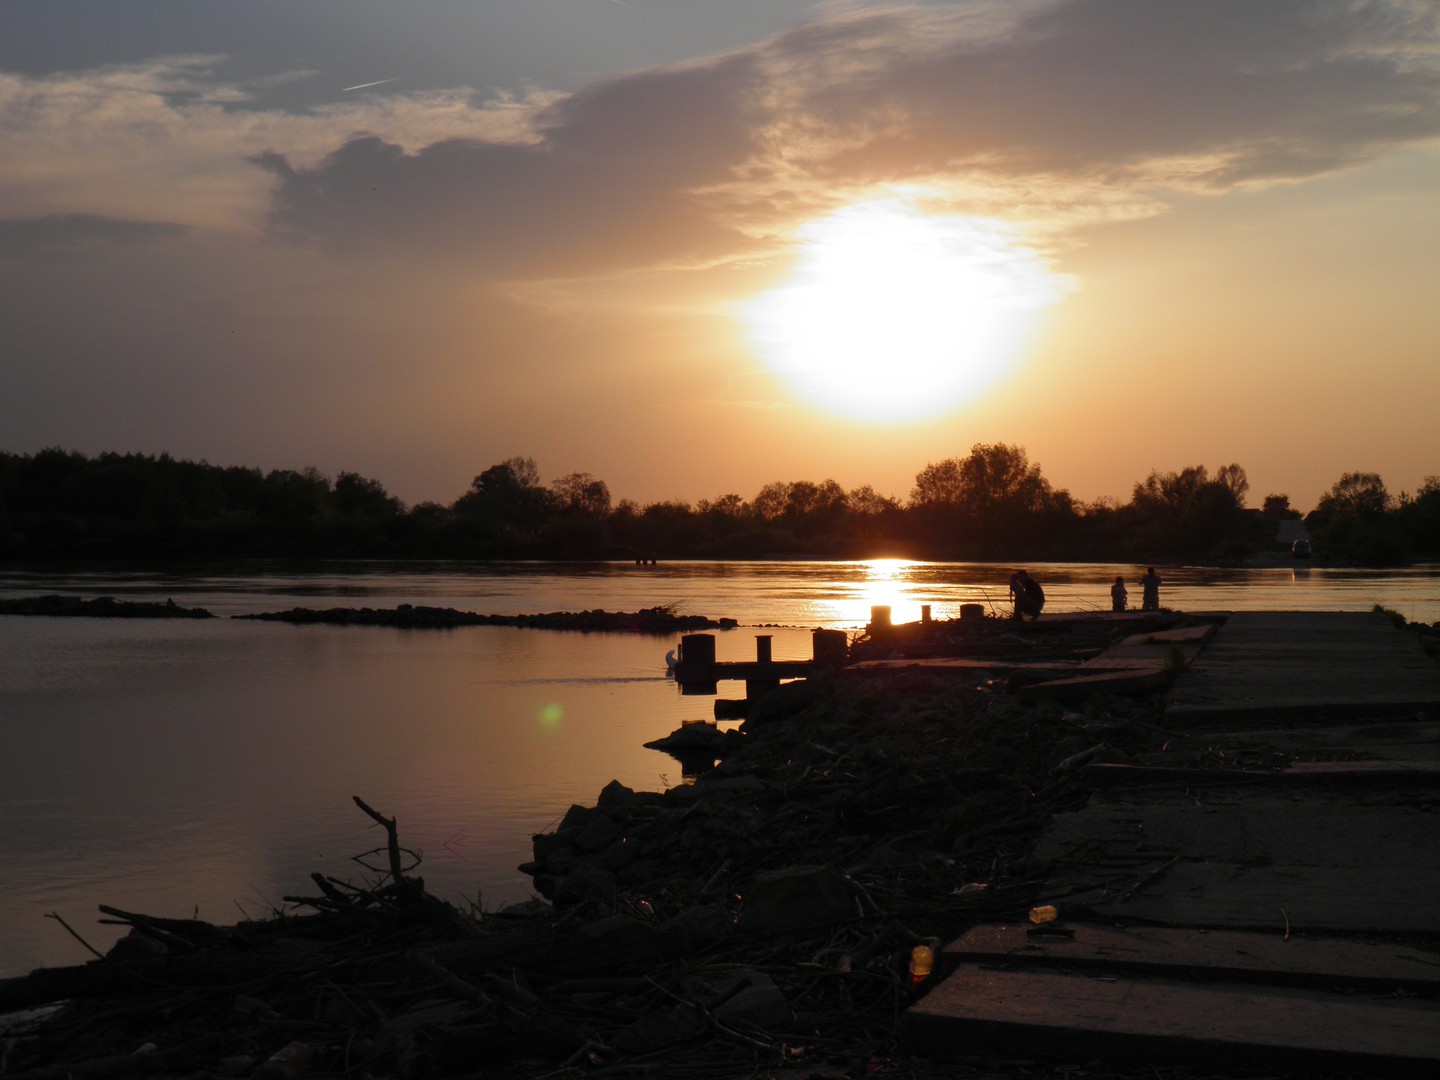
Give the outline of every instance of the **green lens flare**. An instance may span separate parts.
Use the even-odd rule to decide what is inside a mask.
[[[557,703],[551,703],[542,707],[539,714],[540,721],[544,727],[555,727],[563,717],[563,707]]]

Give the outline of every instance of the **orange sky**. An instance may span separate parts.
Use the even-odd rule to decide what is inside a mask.
[[[452,501],[483,468],[514,455],[534,457],[545,480],[581,470],[605,479],[616,499],[751,497],[768,481],[829,478],[904,498],[920,468],[986,441],[1022,444],[1051,482],[1081,499],[1127,496],[1148,471],[1241,463],[1255,504],[1272,492],[1307,510],[1344,471],[1378,472],[1396,494],[1440,472],[1434,412],[1440,397],[1440,8],[1424,3],[1212,0],[1158,5],[1140,0],[900,4],[735,3],[722,20],[708,5],[514,0],[426,5],[408,17],[329,2],[275,6],[218,0],[149,25],[148,6],[59,1],[1,6],[0,11],[0,450],[144,451],[227,464],[361,471],[407,501]]]

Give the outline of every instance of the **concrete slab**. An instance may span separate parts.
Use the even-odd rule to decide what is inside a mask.
[[[1433,905],[1410,903],[1406,898],[1435,896],[1440,890],[1440,816],[1425,811],[1426,792],[1367,792],[1365,798],[1313,789],[1297,798],[1292,784],[1277,781],[1260,788],[1103,791],[1093,794],[1083,810],[1057,816],[1033,853],[1038,866],[1048,869],[1045,895],[1100,915],[1183,926],[1430,934],[1433,930]]]
[[[1199,972],[1212,981],[1251,981],[1329,989],[1354,987],[1389,993],[1396,990],[1433,995],[1440,991],[1440,953],[1397,943],[1236,931],[1065,923],[1062,934],[1039,933],[1027,924],[979,924],[943,949],[938,964],[943,971],[954,971],[963,963],[1003,964],[1013,969],[1054,968],[1113,974],[1120,972],[1164,978],[1194,977]]]
[[[1421,761],[1440,762],[1440,720],[1381,720],[1358,724],[1332,724],[1314,727],[1261,728],[1252,730],[1187,732],[1168,738],[1164,749],[1136,757],[1137,762],[1175,766],[1195,761],[1264,762],[1274,765],[1303,761]]]
[[[1034,901],[1058,906],[1062,919],[1034,934],[1025,926],[973,931],[942,951],[939,971],[951,971],[905,1018],[912,1046],[939,1055],[983,1047],[1049,1057],[1277,1068],[1288,1075],[1367,1071],[1382,1075],[1440,1076],[1440,954],[1433,949],[1434,897],[1440,893],[1440,818],[1434,810],[1440,779],[1440,671],[1412,637],[1382,615],[1365,613],[1233,613],[1170,687],[1163,743],[1129,765],[1092,765],[1082,774],[1094,785],[1084,808],[1055,816],[1033,853],[1032,872],[1045,880]],[[1187,634],[1167,647],[1197,648]],[[1138,642],[1121,648],[1156,649],[1159,642]]]
[[[1167,698],[1166,723],[1177,728],[1256,718],[1295,720],[1440,714],[1440,667],[1425,655],[1414,635],[1398,628],[1382,613],[1319,612],[1233,612],[1197,658],[1176,680]]]
[[[1118,977],[1001,970],[969,964],[947,978],[907,1012],[905,1032],[909,1046],[939,1056],[962,1057],[978,1045],[1023,1054],[1092,1060],[1195,1065],[1242,1069],[1277,1068],[1289,1075],[1355,1074],[1435,1076],[1440,1065],[1440,1006],[1434,1002],[1355,997],[1314,990],[1249,985],[1200,984]]]

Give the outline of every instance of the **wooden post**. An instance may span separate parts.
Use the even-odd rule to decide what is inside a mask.
[[[878,635],[888,632],[892,627],[892,614],[891,607],[887,605],[872,606],[871,612],[870,631],[872,635]]]
[[[929,624],[931,620],[932,605],[926,604],[921,605],[921,618],[922,624]]]
[[[812,658],[815,663],[837,667],[842,666],[846,660],[848,649],[846,635],[843,630],[825,629],[812,630]]]
[[[773,635],[756,635],[756,652],[757,662],[768,663],[772,661]]]
[[[716,638],[711,634],[682,635],[676,665],[676,678],[680,685],[682,696],[714,695],[718,688],[715,674]]]
[[[962,622],[969,623],[982,621],[984,617],[984,606],[975,603],[961,605],[961,616]]]
[[[681,636],[677,662],[698,666],[703,665],[714,665],[716,661],[716,637],[711,634],[691,634]]]

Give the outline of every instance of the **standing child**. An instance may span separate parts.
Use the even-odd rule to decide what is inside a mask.
[[[1117,575],[1111,588],[1112,606],[1112,612],[1122,612],[1126,610],[1128,597],[1128,591],[1121,575]]]

